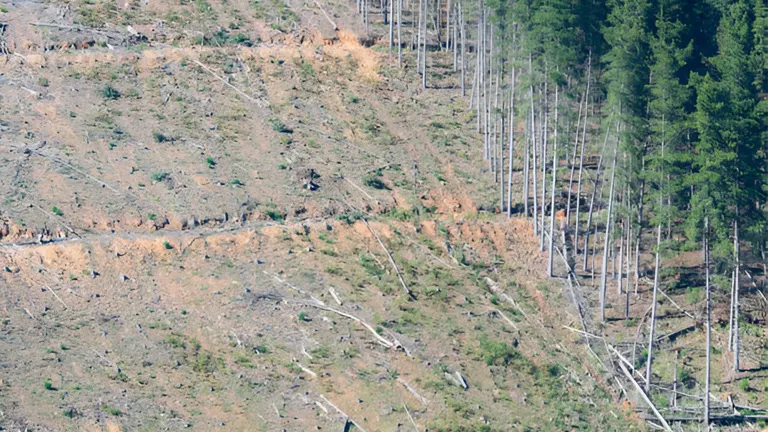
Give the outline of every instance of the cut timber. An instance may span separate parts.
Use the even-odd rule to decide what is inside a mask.
[[[486,277],[485,279],[492,293],[497,295],[507,302],[514,306],[523,316],[528,322],[528,317],[518,304],[514,300],[512,297],[507,294],[499,287],[497,283],[490,278]]]
[[[376,200],[364,190],[358,186],[353,182],[347,178],[345,177],[343,178],[351,185],[366,196],[369,200],[376,202],[378,200]]]
[[[410,421],[414,428],[418,431],[420,430],[419,428],[416,424],[408,409],[406,404],[404,403],[403,402],[403,406],[407,414]]]
[[[338,30],[338,27],[334,21],[333,21],[325,10],[318,1],[319,0],[314,0],[315,5],[319,8],[325,17],[332,26],[334,31]]]
[[[637,382],[632,376],[630,372],[627,369],[623,362],[619,362],[619,365],[626,377],[632,382],[636,389],[643,399],[653,412],[656,418],[659,420],[665,431],[672,432],[671,428],[667,422],[648,397],[641,386]]]
[[[361,431],[366,432],[365,429],[356,422],[350,418],[350,416],[340,409],[323,395],[319,395],[323,400],[324,401],[333,408],[339,413],[345,417],[346,421],[351,423]]]
[[[468,390],[468,386],[465,379],[463,377],[460,373],[459,371],[455,371],[456,378],[457,378],[460,385],[464,390]]]
[[[374,237],[375,237],[379,244],[386,254],[392,266],[395,271],[402,286],[405,292],[413,299],[415,296],[407,286],[393,258],[391,254],[373,229],[365,218],[362,218],[362,220],[365,224]]]
[[[62,305],[66,308],[68,307],[50,286],[46,285],[44,285],[46,289],[48,289]]]
[[[264,103],[248,95],[241,90],[234,86],[224,79],[218,75],[205,65],[198,60],[194,60],[195,63],[203,68],[207,72],[216,78],[224,84],[232,89],[247,100],[253,103],[257,106],[262,108],[266,105]]]
[[[325,306],[324,302],[312,296],[309,292],[305,291],[300,288],[281,278],[275,274],[272,274],[264,270],[263,273],[274,278],[277,281],[284,284],[293,289],[301,294],[309,297],[316,303],[322,306]]]
[[[397,381],[407,390],[418,400],[424,405],[428,405],[428,401],[422,396],[406,382],[401,378],[397,378]]]
[[[496,313],[500,316],[511,326],[516,330],[519,331],[519,329],[516,324],[507,317],[501,310],[497,309],[491,309],[492,312]]]
[[[317,376],[317,374],[311,370],[305,367],[299,363],[297,362],[298,367],[303,371],[314,378],[318,377]]]
[[[341,306],[343,304],[339,297],[338,296],[334,288],[333,287],[329,287],[329,291],[332,296],[337,303],[337,304]]]
[[[373,327],[359,318],[346,312],[331,308],[319,303],[310,302],[294,299],[284,298],[283,301],[290,302],[310,306],[326,311],[335,313],[357,322],[364,326],[374,336],[378,343],[388,348],[392,348],[400,345],[393,343],[379,335]]]

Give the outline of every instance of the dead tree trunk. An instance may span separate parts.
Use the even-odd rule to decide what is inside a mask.
[[[587,266],[588,252],[589,251],[588,246],[594,205],[597,192],[597,186],[600,176],[600,170],[602,165],[603,157],[608,140],[609,134],[609,130],[606,130],[606,134],[603,147],[600,155],[593,185],[593,189],[589,209],[587,222],[585,232],[584,250],[582,271],[586,271]],[[578,197],[577,199],[577,223],[578,221]],[[577,197],[579,195],[577,191]]]
[[[535,108],[534,99],[533,80],[532,57],[529,53],[529,73],[531,81],[530,90],[531,113],[532,129],[531,139],[532,139],[531,145],[532,153],[532,166],[528,168],[532,173],[533,197],[533,221],[534,235],[538,235],[538,223],[537,200],[538,199],[537,192],[537,179],[536,175],[537,165],[537,158],[535,116]]]
[[[740,347],[739,320],[739,296],[740,262],[740,249],[739,234],[738,219],[734,220],[734,257],[735,261],[734,276],[734,306],[733,334],[734,352],[733,363],[734,373],[738,373],[740,369],[739,361]],[[737,218],[739,214],[737,204],[736,211]]]
[[[580,202],[583,171],[584,152],[586,140],[586,132],[589,115],[589,94],[591,82],[591,49],[590,51],[588,59],[587,79],[584,104],[585,103],[584,121],[582,133],[579,167],[579,171],[577,185],[576,201],[575,205],[576,209],[574,225],[574,240],[573,244],[574,254],[574,259],[578,254],[578,244],[580,220]],[[585,266],[586,264],[586,257],[588,254],[588,250],[585,246],[584,252],[585,260]],[[585,233],[587,237],[589,234],[589,226],[587,226]]]
[[[512,212],[512,195],[513,173],[514,147],[514,134],[515,130],[514,113],[515,90],[516,80],[516,70],[514,62],[514,53],[512,59],[510,100],[508,128],[509,128],[509,152],[507,196],[507,216],[511,218]],[[516,32],[513,23],[512,46],[513,53],[514,52],[515,46]]]
[[[549,113],[548,96],[548,82],[546,69],[545,68],[544,91],[543,97],[544,97],[543,105],[544,109],[544,119],[542,137],[541,170],[542,179],[541,180],[541,202],[540,206],[541,210],[541,215],[540,246],[540,250],[542,253],[545,249],[544,238],[545,229],[546,189],[546,174],[547,156],[548,134]]]
[[[427,89],[427,26],[427,18],[428,4],[429,0],[423,0],[424,6],[423,32],[423,47],[422,58],[423,62],[422,73],[422,89]]]
[[[711,358],[711,309],[710,286],[709,250],[709,223],[708,216],[705,216],[704,250],[705,268],[706,311],[706,354],[705,377],[704,408],[704,424],[707,429],[710,422],[710,407],[709,403],[710,385],[711,378],[710,374]]]
[[[657,227],[657,237],[655,259],[654,283],[652,300],[649,339],[647,365],[646,363],[645,388],[646,392],[650,391],[652,367],[653,355],[653,349],[655,330],[655,325],[657,302],[657,297],[659,280],[660,262],[661,225],[660,222]]]
[[[389,25],[389,49],[390,55],[393,50],[394,28],[394,4],[396,0],[386,0],[389,2],[389,6],[390,18],[388,23]],[[386,12],[384,12],[387,8],[383,8],[384,19],[384,23],[387,24],[387,16]]]
[[[460,55],[461,63],[461,88],[462,96],[466,95],[465,94],[465,75],[466,53],[466,38],[465,23],[461,3],[459,0],[458,8],[458,12],[460,24],[461,50],[461,57]]]
[[[570,176],[567,190],[566,213],[566,225],[570,227],[571,213],[571,209],[572,187],[574,179],[576,164],[576,160],[579,141],[579,130],[581,123],[582,113],[584,102],[584,97],[579,104],[579,109],[577,119],[575,138],[574,143],[572,156],[570,159]]]
[[[553,275],[554,239],[555,204],[556,177],[557,163],[557,144],[558,108],[558,94],[559,86],[555,85],[554,118],[552,167],[551,172],[552,178],[550,214],[550,219],[548,257],[548,274],[551,278]]]
[[[398,69],[402,69],[402,43],[401,36],[402,16],[402,12],[403,0],[398,0],[397,13],[397,30],[398,52]]]
[[[526,132],[524,146],[524,173],[522,201],[523,201],[525,218],[529,218],[529,184],[530,156],[529,151],[531,136],[531,117],[529,114],[526,124]]]
[[[605,231],[604,246],[602,266],[600,290],[601,310],[601,322],[605,322],[606,286],[607,272],[608,256],[611,234],[611,226],[613,214],[614,188],[615,184],[616,170],[618,151],[618,141],[614,153],[611,179],[609,193],[607,215],[607,219]]]

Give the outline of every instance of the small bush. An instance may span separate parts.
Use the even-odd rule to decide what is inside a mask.
[[[47,390],[51,391],[55,391],[57,390],[53,385],[51,381],[52,380],[46,379],[44,382],[44,388]]]
[[[175,348],[180,348],[184,349],[186,348],[186,344],[179,336],[173,335],[169,335],[165,338],[165,342]]]
[[[147,217],[150,221],[154,221],[156,219],[156,215],[153,213],[148,213]]]
[[[213,157],[209,156],[206,158],[206,162],[209,168],[212,169],[216,166],[216,163]]]
[[[278,169],[282,170],[286,170],[288,167],[288,165],[284,163],[280,163],[278,166]]]
[[[167,241],[165,241],[164,240],[163,245],[166,250],[170,250],[173,249],[173,245],[172,245]]]
[[[271,210],[265,210],[265,215],[271,219],[271,220],[282,223],[284,221],[284,217],[283,214],[278,211],[269,209]]]
[[[244,185],[239,179],[235,178],[230,183],[231,185],[238,186],[244,186]]]
[[[47,78],[41,77],[39,77],[38,80],[38,84],[43,87],[47,87],[49,86],[49,82]]]
[[[103,88],[102,92],[102,96],[106,99],[111,100],[115,100],[119,98],[120,96],[120,92],[116,89],[110,85],[108,85]]]
[[[748,392],[750,389],[750,382],[748,378],[743,378],[745,379],[740,380],[738,384],[739,388],[744,392]]]
[[[53,206],[51,212],[60,217],[64,215],[63,211],[58,208],[59,207]]]
[[[165,180],[169,177],[169,173],[165,172],[156,172],[151,175],[151,180],[156,183],[157,183],[161,182]]]
[[[517,350],[505,343],[488,339],[487,335],[482,335],[480,338],[480,348],[481,354],[487,365],[492,365],[500,363],[505,366],[521,355],[517,351]]]
[[[308,321],[308,320],[307,316],[305,312],[300,312],[298,315],[298,320],[303,322]]]
[[[173,141],[173,138],[169,136],[157,131],[153,131],[152,134],[155,141],[159,143],[168,142]]]
[[[105,404],[101,405],[101,410],[111,415],[116,416],[122,416],[123,412],[122,411],[118,409]]]
[[[375,176],[368,176],[363,179],[363,183],[367,186],[375,189],[384,190],[389,190],[389,188],[379,177]]]
[[[277,132],[284,133],[293,133],[292,129],[288,128],[285,124],[278,119],[270,119],[268,120],[271,125],[272,129]]]

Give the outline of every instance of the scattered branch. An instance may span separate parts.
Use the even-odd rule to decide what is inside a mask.
[[[364,217],[362,220],[368,228],[386,254],[392,266],[395,271],[402,286],[405,292],[413,299],[415,299],[415,296],[407,286],[391,254],[379,237]]]

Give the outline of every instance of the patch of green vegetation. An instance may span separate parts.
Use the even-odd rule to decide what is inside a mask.
[[[503,342],[490,340],[487,335],[481,335],[480,340],[480,353],[487,365],[500,364],[506,366],[516,359],[520,358],[521,356],[517,350]]]
[[[156,183],[157,183],[161,182],[165,180],[169,177],[169,173],[165,172],[156,172],[151,175],[151,180]]]
[[[360,211],[354,211],[335,216],[337,220],[346,222],[347,224],[351,225],[358,220],[363,219],[364,214]]]
[[[47,78],[43,77],[39,77],[38,80],[38,85],[42,86],[43,87],[48,87],[49,85],[49,81]]]
[[[325,255],[327,255],[333,257],[338,257],[338,253],[331,249],[322,249],[320,252]]]
[[[104,99],[111,100],[115,100],[119,98],[120,96],[120,92],[115,88],[110,85],[106,85],[102,90],[102,95]]]
[[[173,334],[166,336],[165,341],[165,342],[175,348],[180,348],[184,349],[186,348],[186,344],[182,338],[178,335],[174,334]]]
[[[388,190],[390,189],[385,182],[378,177],[379,176],[371,175],[370,176],[366,176],[363,180],[364,185],[375,189],[384,190]]]
[[[64,215],[63,211],[58,208],[59,207],[53,206],[51,210],[53,214],[54,214],[61,217]]]
[[[307,316],[305,312],[300,312],[298,315],[298,320],[303,322],[307,321]]]
[[[278,119],[273,118],[268,120],[273,130],[280,133],[291,133],[294,131],[293,130],[286,126],[283,122]]]
[[[154,221],[156,218],[156,214],[152,213],[148,213],[147,216],[147,217],[150,221]]]
[[[373,258],[369,256],[364,254],[360,254],[359,259],[360,259],[360,263],[364,270],[370,275],[379,278],[384,275],[384,271]]]
[[[251,359],[250,358],[243,355],[237,355],[235,358],[235,363],[241,366],[249,368],[253,368],[254,366]]]
[[[100,407],[102,411],[114,416],[122,416],[124,413],[120,410],[114,407],[104,404],[103,403]]]
[[[216,163],[213,157],[209,156],[206,159],[206,163],[209,168],[211,169],[215,168],[216,164]]]
[[[165,134],[158,131],[153,131],[152,134],[153,137],[156,142],[160,143],[173,141],[174,139],[171,137]]]
[[[326,267],[325,271],[330,274],[338,276],[342,276],[343,275],[343,271],[341,268],[337,267],[329,266],[330,267]]]
[[[164,241],[163,244],[163,245],[166,250],[170,250],[174,248],[168,241]]]
[[[231,181],[230,182],[231,185],[236,186],[244,186],[244,184],[238,179],[236,178]]]
[[[44,379],[44,388],[47,390],[51,391],[55,391],[57,390],[53,385],[50,379],[46,379],[45,381]]]
[[[276,210],[271,209],[267,209],[264,214],[272,220],[281,223],[284,221],[284,215],[280,212]]]

